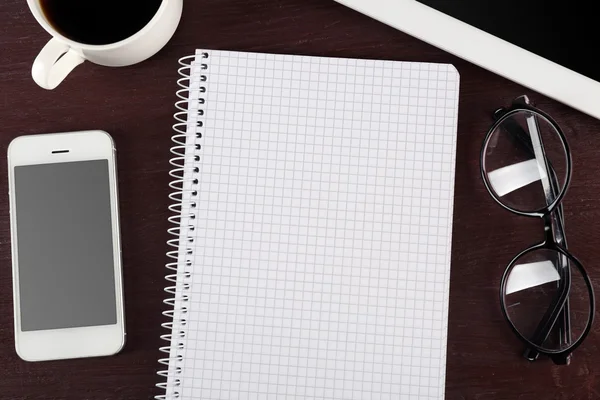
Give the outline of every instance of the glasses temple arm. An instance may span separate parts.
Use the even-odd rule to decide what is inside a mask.
[[[553,302],[544,316],[540,321],[533,334],[531,341],[540,346],[545,342],[557,320],[558,321],[560,345],[572,343],[571,331],[570,308],[568,293],[570,289],[571,273],[567,257],[559,253],[554,264],[560,277],[559,284],[559,289],[553,300]],[[562,205],[559,205],[555,213],[552,213],[547,220],[545,229],[550,231],[553,236],[556,243],[566,249],[566,238],[564,228],[564,217]],[[524,353],[524,357],[530,360],[536,360],[539,354],[537,350],[531,348],[527,348]],[[556,363],[565,364],[569,362],[569,357],[565,357],[558,359],[553,359]],[[562,306],[557,310],[554,308],[562,301]],[[553,170],[552,178],[556,178]],[[558,311],[559,316],[553,314]],[[567,294],[563,293],[566,288]],[[568,285],[563,284],[568,281]]]
[[[511,120],[506,121],[506,128],[510,135],[538,161],[538,168],[540,168],[540,178],[547,201],[551,204],[561,192],[555,170],[546,156],[536,116],[533,115],[527,118],[527,125],[531,134],[528,135],[519,124]],[[570,314],[568,296],[563,300],[564,304],[558,311],[561,315],[555,316],[555,305],[551,306],[546,313],[538,325],[534,333],[532,342],[541,346],[550,333],[557,319],[561,321],[560,328],[560,343],[571,343]],[[557,209],[557,215],[551,217],[556,227],[550,226],[551,233],[554,237],[554,242],[566,248],[566,238],[564,228],[564,217],[562,203]],[[568,261],[565,256],[559,255],[555,263],[562,283],[566,280],[570,283],[570,270],[567,265]],[[539,354],[537,350],[528,348],[523,355],[530,360],[535,360]],[[553,304],[562,297],[560,290]],[[543,160],[542,164],[539,159]]]

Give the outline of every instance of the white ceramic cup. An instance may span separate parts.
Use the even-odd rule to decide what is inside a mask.
[[[130,37],[115,43],[104,45],[91,45],[77,42],[69,39],[61,34],[53,27],[44,14],[39,0],[27,0],[31,11],[41,26],[53,37],[41,51],[34,62],[32,69],[32,75],[35,82],[44,89],[55,89],[75,67],[87,60],[96,64],[112,67],[118,67],[132,65],[150,58],[166,45],[175,32],[182,16],[183,0],[163,0],[157,12],[149,23],[139,31]]]

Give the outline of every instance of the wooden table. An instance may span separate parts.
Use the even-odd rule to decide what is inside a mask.
[[[597,223],[600,219],[600,122],[328,0],[187,0],[181,27],[169,45],[150,61],[124,69],[111,69],[88,64],[78,68],[56,91],[46,91],[37,87],[29,76],[33,59],[49,38],[28,11],[25,0],[4,0],[0,6],[0,74],[2,106],[0,110],[0,145],[4,153],[10,140],[17,135],[87,129],[104,129],[114,136],[119,153],[119,166],[128,343],[122,353],[115,357],[26,364],[14,352],[9,217],[6,164],[0,163],[0,213],[2,220],[0,227],[0,399],[147,399],[159,393],[156,388],[161,328],[166,257],[169,153],[179,58],[192,53],[196,47],[331,56],[453,63],[461,73],[461,88],[450,305],[446,399],[600,399],[600,325],[596,325],[569,367],[559,367],[545,358],[531,364],[520,356],[522,348],[501,316],[498,297],[499,280],[507,262],[519,251],[542,238],[541,222],[511,215],[496,205],[485,191],[479,175],[479,150],[493,110],[524,92],[557,120],[566,131],[573,151],[574,177],[565,204],[570,249],[586,265],[596,286],[600,288],[600,230]]]

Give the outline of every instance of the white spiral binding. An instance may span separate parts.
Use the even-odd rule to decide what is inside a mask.
[[[168,195],[173,202],[168,208],[173,214],[167,219],[172,225],[167,232],[173,237],[166,243],[173,249],[166,254],[172,261],[166,264],[168,272],[165,278],[169,283],[164,290],[171,296],[163,301],[170,308],[162,314],[171,320],[161,325],[170,333],[161,335],[161,339],[167,341],[168,345],[160,348],[161,352],[166,353],[168,357],[160,359],[159,363],[167,368],[156,373],[165,380],[155,385],[166,392],[154,398],[160,400],[181,399],[181,394],[178,389],[181,385],[182,367],[172,365],[183,361],[183,356],[178,351],[184,350],[185,329],[187,308],[184,304],[189,301],[189,296],[186,292],[190,289],[190,283],[185,281],[191,279],[191,272],[186,269],[180,270],[180,256],[185,255],[185,267],[191,267],[193,263],[190,259],[193,254],[193,246],[187,247],[181,245],[182,234],[181,219],[181,213],[183,209],[183,198],[186,193],[184,176],[186,163],[186,149],[193,146],[194,150],[200,150],[200,145],[189,138],[201,138],[202,134],[197,128],[202,127],[202,122],[200,117],[194,127],[189,127],[188,118],[189,107],[192,102],[191,97],[196,93],[191,89],[192,77],[192,68],[197,56],[188,56],[179,60],[180,67],[178,71],[181,77],[177,82],[180,88],[176,94],[179,99],[175,104],[178,111],[173,115],[176,121],[172,129],[176,132],[171,138],[174,144],[171,150],[173,157],[169,160],[172,167],[169,173],[172,179],[169,185],[173,192]],[[203,93],[207,90],[202,84],[208,79],[203,73],[200,77],[199,93]],[[197,196],[197,190],[193,187],[199,183],[196,178],[192,178],[192,188],[189,193],[191,197]],[[182,304],[178,311],[182,317],[178,321],[174,321],[177,299]],[[171,385],[175,387],[170,394],[168,390],[169,378],[171,378]],[[186,233],[194,230],[194,226],[190,225],[185,229]],[[197,112],[199,117],[204,116],[204,111],[198,108]],[[199,67],[203,70],[207,69],[207,63],[202,63]],[[198,98],[198,104],[204,104],[204,98]],[[208,58],[208,53],[201,53],[203,59]],[[189,237],[186,242],[192,244],[193,238]],[[190,207],[195,208],[196,204],[192,201]],[[198,168],[194,166],[193,173],[198,172]],[[190,135],[189,129],[194,129],[193,135]],[[193,156],[194,160],[198,162],[198,156]],[[196,217],[191,212],[190,219]]]

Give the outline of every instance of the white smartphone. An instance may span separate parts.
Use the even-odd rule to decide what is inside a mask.
[[[23,136],[16,138],[10,143],[8,151],[10,213],[11,220],[15,342],[17,354],[26,361],[38,361],[111,355],[120,351],[125,341],[124,306],[123,297],[115,150],[112,138],[104,131],[83,131],[78,132]]]

